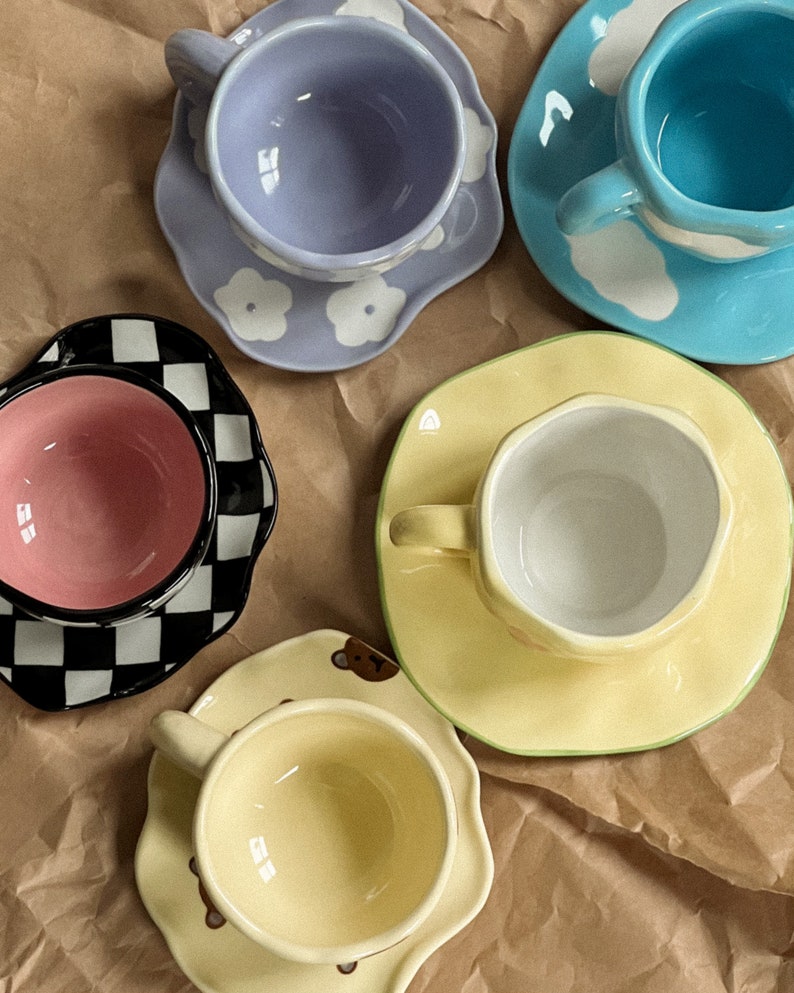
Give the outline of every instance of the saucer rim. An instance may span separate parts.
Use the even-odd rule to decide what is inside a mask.
[[[478,730],[471,716],[465,720],[439,699],[433,697],[404,655],[389,605],[386,587],[387,569],[384,562],[384,551],[389,545],[389,531],[385,508],[390,496],[390,477],[404,439],[420,413],[433,406],[433,397],[454,383],[490,366],[508,362],[523,354],[561,342],[600,336],[642,348],[654,349],[686,364],[724,389],[744,406],[758,428],[760,442],[769,443],[783,482],[787,478],[784,465],[769,432],[749,403],[737,390],[714,373],[662,344],[615,330],[589,330],[570,332],[539,341],[514,352],[498,356],[455,375],[433,388],[418,401],[407,415],[389,457],[379,497],[374,530],[380,598],[385,622],[396,660],[420,693],[449,721],[474,738],[502,752],[523,756],[544,757],[581,757],[614,754],[629,754],[664,747],[691,736],[731,712],[742,702],[761,676],[774,652],[786,614],[792,587],[792,561],[794,557],[794,498],[790,486],[786,485],[788,513],[787,554],[788,567],[774,626],[770,622],[768,644],[764,658],[755,662],[737,695],[726,705],[694,725],[661,739],[614,747],[586,748],[553,748],[508,744]],[[495,618],[491,621],[483,606],[484,623],[498,623]],[[682,637],[686,627],[673,636],[673,640]],[[697,610],[691,620],[697,624]]]

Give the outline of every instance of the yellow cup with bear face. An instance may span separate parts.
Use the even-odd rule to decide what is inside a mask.
[[[203,781],[194,814],[193,841],[199,875],[217,910],[245,935],[281,958],[310,963],[349,963],[392,946],[416,929],[432,911],[448,879],[455,851],[457,830],[454,798],[444,769],[425,741],[407,724],[379,707],[343,698],[287,702],[265,713],[229,738],[186,713],[169,711],[155,717],[149,733],[158,750]]]

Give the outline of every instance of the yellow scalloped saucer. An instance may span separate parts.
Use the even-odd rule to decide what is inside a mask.
[[[445,768],[456,800],[459,834],[450,881],[428,919],[411,935],[392,948],[354,964],[306,965],[279,959],[240,934],[212,908],[191,869],[191,823],[199,784],[157,753],[151,761],[148,784],[148,812],[136,850],[135,875],[141,898],[185,975],[205,993],[402,993],[427,957],[471,921],[484,904],[493,881],[493,860],[481,813],[479,777],[476,766],[451,725],[419,695],[395,662],[375,652],[357,639],[337,631],[320,630],[279,644],[237,663],[215,681],[189,711],[219,730],[230,733],[284,700],[317,697],[346,697],[375,704],[401,717],[427,741]]]
[[[770,436],[743,398],[723,381],[692,362],[660,346],[620,333],[593,331],[552,338],[469,370],[431,390],[407,418],[387,468],[378,511],[377,538],[382,602],[396,656],[421,693],[456,726],[503,751],[531,755],[598,754],[647,749],[671,743],[717,720],[740,702],[761,673],[774,647],[788,600],[792,557],[792,498],[784,468]],[[710,439],[731,491],[736,517],[710,594],[672,640],[640,656],[610,665],[561,658],[522,646],[483,605],[474,591],[467,558],[391,545],[388,525],[395,512],[416,504],[468,502],[496,442],[517,424],[581,392],[607,393],[670,406],[688,413]]]

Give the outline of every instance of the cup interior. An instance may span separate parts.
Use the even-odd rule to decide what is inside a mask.
[[[213,141],[222,182],[247,217],[237,216],[244,228],[249,220],[285,245],[316,253],[339,255],[377,250],[410,234],[450,192],[462,146],[454,103],[428,53],[420,54],[395,30],[378,29],[365,19],[333,17],[321,22],[307,22],[267,38],[257,48],[244,52],[226,74],[218,95]]]
[[[205,782],[195,836],[202,878],[221,909],[255,938],[289,959],[348,962],[398,941],[417,925],[420,910],[443,883],[451,852],[449,812],[434,769],[410,740],[391,725],[344,703],[338,708],[289,711],[246,738]]]
[[[495,559],[504,581],[528,610],[548,622],[586,636],[628,636],[658,623],[690,593],[701,576],[721,526],[720,486],[709,458],[695,441],[669,421],[640,409],[588,405],[571,408],[545,421],[516,445],[494,476],[487,500]]]
[[[147,595],[174,574],[189,555],[206,523],[209,499],[206,463],[195,437],[172,403],[139,383],[109,373],[80,372],[43,379],[0,403],[0,490],[8,506],[0,521],[0,579],[13,593],[37,602],[46,611],[49,607],[71,611],[105,611]]]
[[[643,119],[647,143],[663,174],[682,194],[702,204],[747,211],[773,211],[794,205],[794,66],[791,55],[794,50],[794,18],[771,10],[733,8],[727,3],[721,10],[705,18],[670,44],[648,83]]]

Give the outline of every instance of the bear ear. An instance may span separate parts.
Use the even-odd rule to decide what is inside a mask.
[[[334,666],[344,670],[349,668],[347,658],[344,650],[341,649],[334,652],[331,657],[331,660]]]

